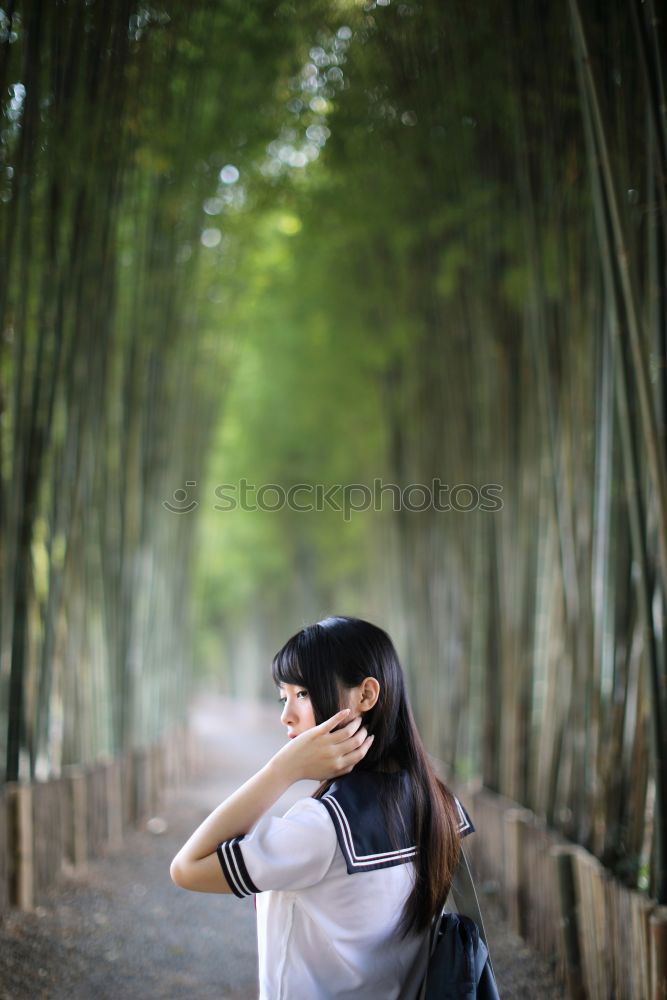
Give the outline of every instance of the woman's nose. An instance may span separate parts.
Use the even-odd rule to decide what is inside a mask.
[[[291,712],[291,708],[286,701],[281,714],[281,722],[287,725],[292,721]]]

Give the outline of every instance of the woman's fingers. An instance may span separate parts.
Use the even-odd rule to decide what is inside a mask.
[[[363,758],[370,747],[374,738],[374,734],[369,735],[365,727],[362,728],[350,738],[350,747],[344,749],[343,756],[346,761],[352,759],[355,754],[358,761]]]
[[[358,747],[362,746],[368,735],[368,732],[365,726],[360,726],[353,735],[350,739],[354,742],[354,747]]]
[[[347,773],[363,758],[372,744],[373,737],[369,736],[361,714],[349,719],[351,709],[342,709],[331,717],[282,749],[280,753],[287,757],[290,770],[300,778],[311,778],[322,781],[321,774],[332,777]]]
[[[356,717],[351,719],[349,718],[351,713],[351,709],[345,709],[338,712],[319,726],[319,730],[324,733],[329,733],[333,738],[334,742],[338,743],[346,739],[358,726],[360,719]]]
[[[343,756],[345,773],[353,770],[354,766],[365,756],[373,742],[375,736],[372,734],[366,737],[361,745]]]
[[[375,735],[369,735],[366,727],[363,723],[363,716],[359,715],[346,722],[346,718],[350,710],[341,710],[329,719],[320,727],[322,731],[328,733],[335,744],[344,771],[349,771],[363,758],[372,744]],[[340,728],[336,729],[337,724]]]
[[[318,727],[323,732],[331,732],[337,725],[346,723],[347,717],[350,713],[350,709],[343,709],[332,716]]]

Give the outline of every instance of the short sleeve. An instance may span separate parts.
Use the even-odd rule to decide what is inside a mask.
[[[475,828],[469,815],[456,795],[454,796],[459,814],[459,824],[458,831],[461,838],[462,838],[471,833],[475,832]]]
[[[215,849],[225,878],[235,895],[240,898],[268,890],[286,890],[306,888],[322,880],[331,865],[337,846],[336,832],[328,812],[318,799],[304,798],[298,800],[282,817],[266,814],[255,825],[249,833],[220,843]]]

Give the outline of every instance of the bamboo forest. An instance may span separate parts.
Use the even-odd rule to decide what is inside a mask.
[[[555,2],[417,0],[8,0],[0,10],[0,748],[0,997],[257,997],[254,907],[210,892],[186,894],[169,880],[169,860],[202,820],[286,742],[270,663],[290,635],[331,615],[354,616],[386,630],[396,644],[417,729],[438,773],[465,805],[477,832],[462,841],[473,871],[500,996],[648,1000],[667,997],[667,122],[665,10],[653,0],[562,0]],[[168,946],[154,906],[180,925],[183,937]],[[190,929],[206,922],[220,932],[206,946]],[[528,949],[542,973],[518,969],[519,948]],[[106,898],[124,879],[144,892]],[[241,958],[231,960],[233,932],[243,938]],[[154,921],[156,945],[140,945]]]

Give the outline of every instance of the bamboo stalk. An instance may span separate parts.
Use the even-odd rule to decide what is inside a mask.
[[[646,450],[649,475],[655,498],[656,529],[658,541],[658,568],[663,593],[667,593],[667,476],[649,380],[645,345],[637,313],[635,297],[610,163],[608,148],[583,26],[577,0],[569,0],[578,70],[590,117],[590,127],[599,163],[600,183],[604,190],[609,228],[613,241],[616,270],[625,323],[627,328],[635,387],[638,395],[643,440]],[[656,862],[655,866],[656,894],[660,902],[667,900],[667,824],[664,817],[667,804],[667,750],[664,739],[665,721],[660,682],[654,653],[648,660],[651,691],[652,746],[656,773]],[[635,521],[633,532],[635,545],[644,547],[638,536],[642,526]],[[650,617],[650,605],[642,594],[645,618]],[[653,630],[647,624],[646,633],[647,643],[653,644]],[[621,405],[627,405],[622,398]]]

